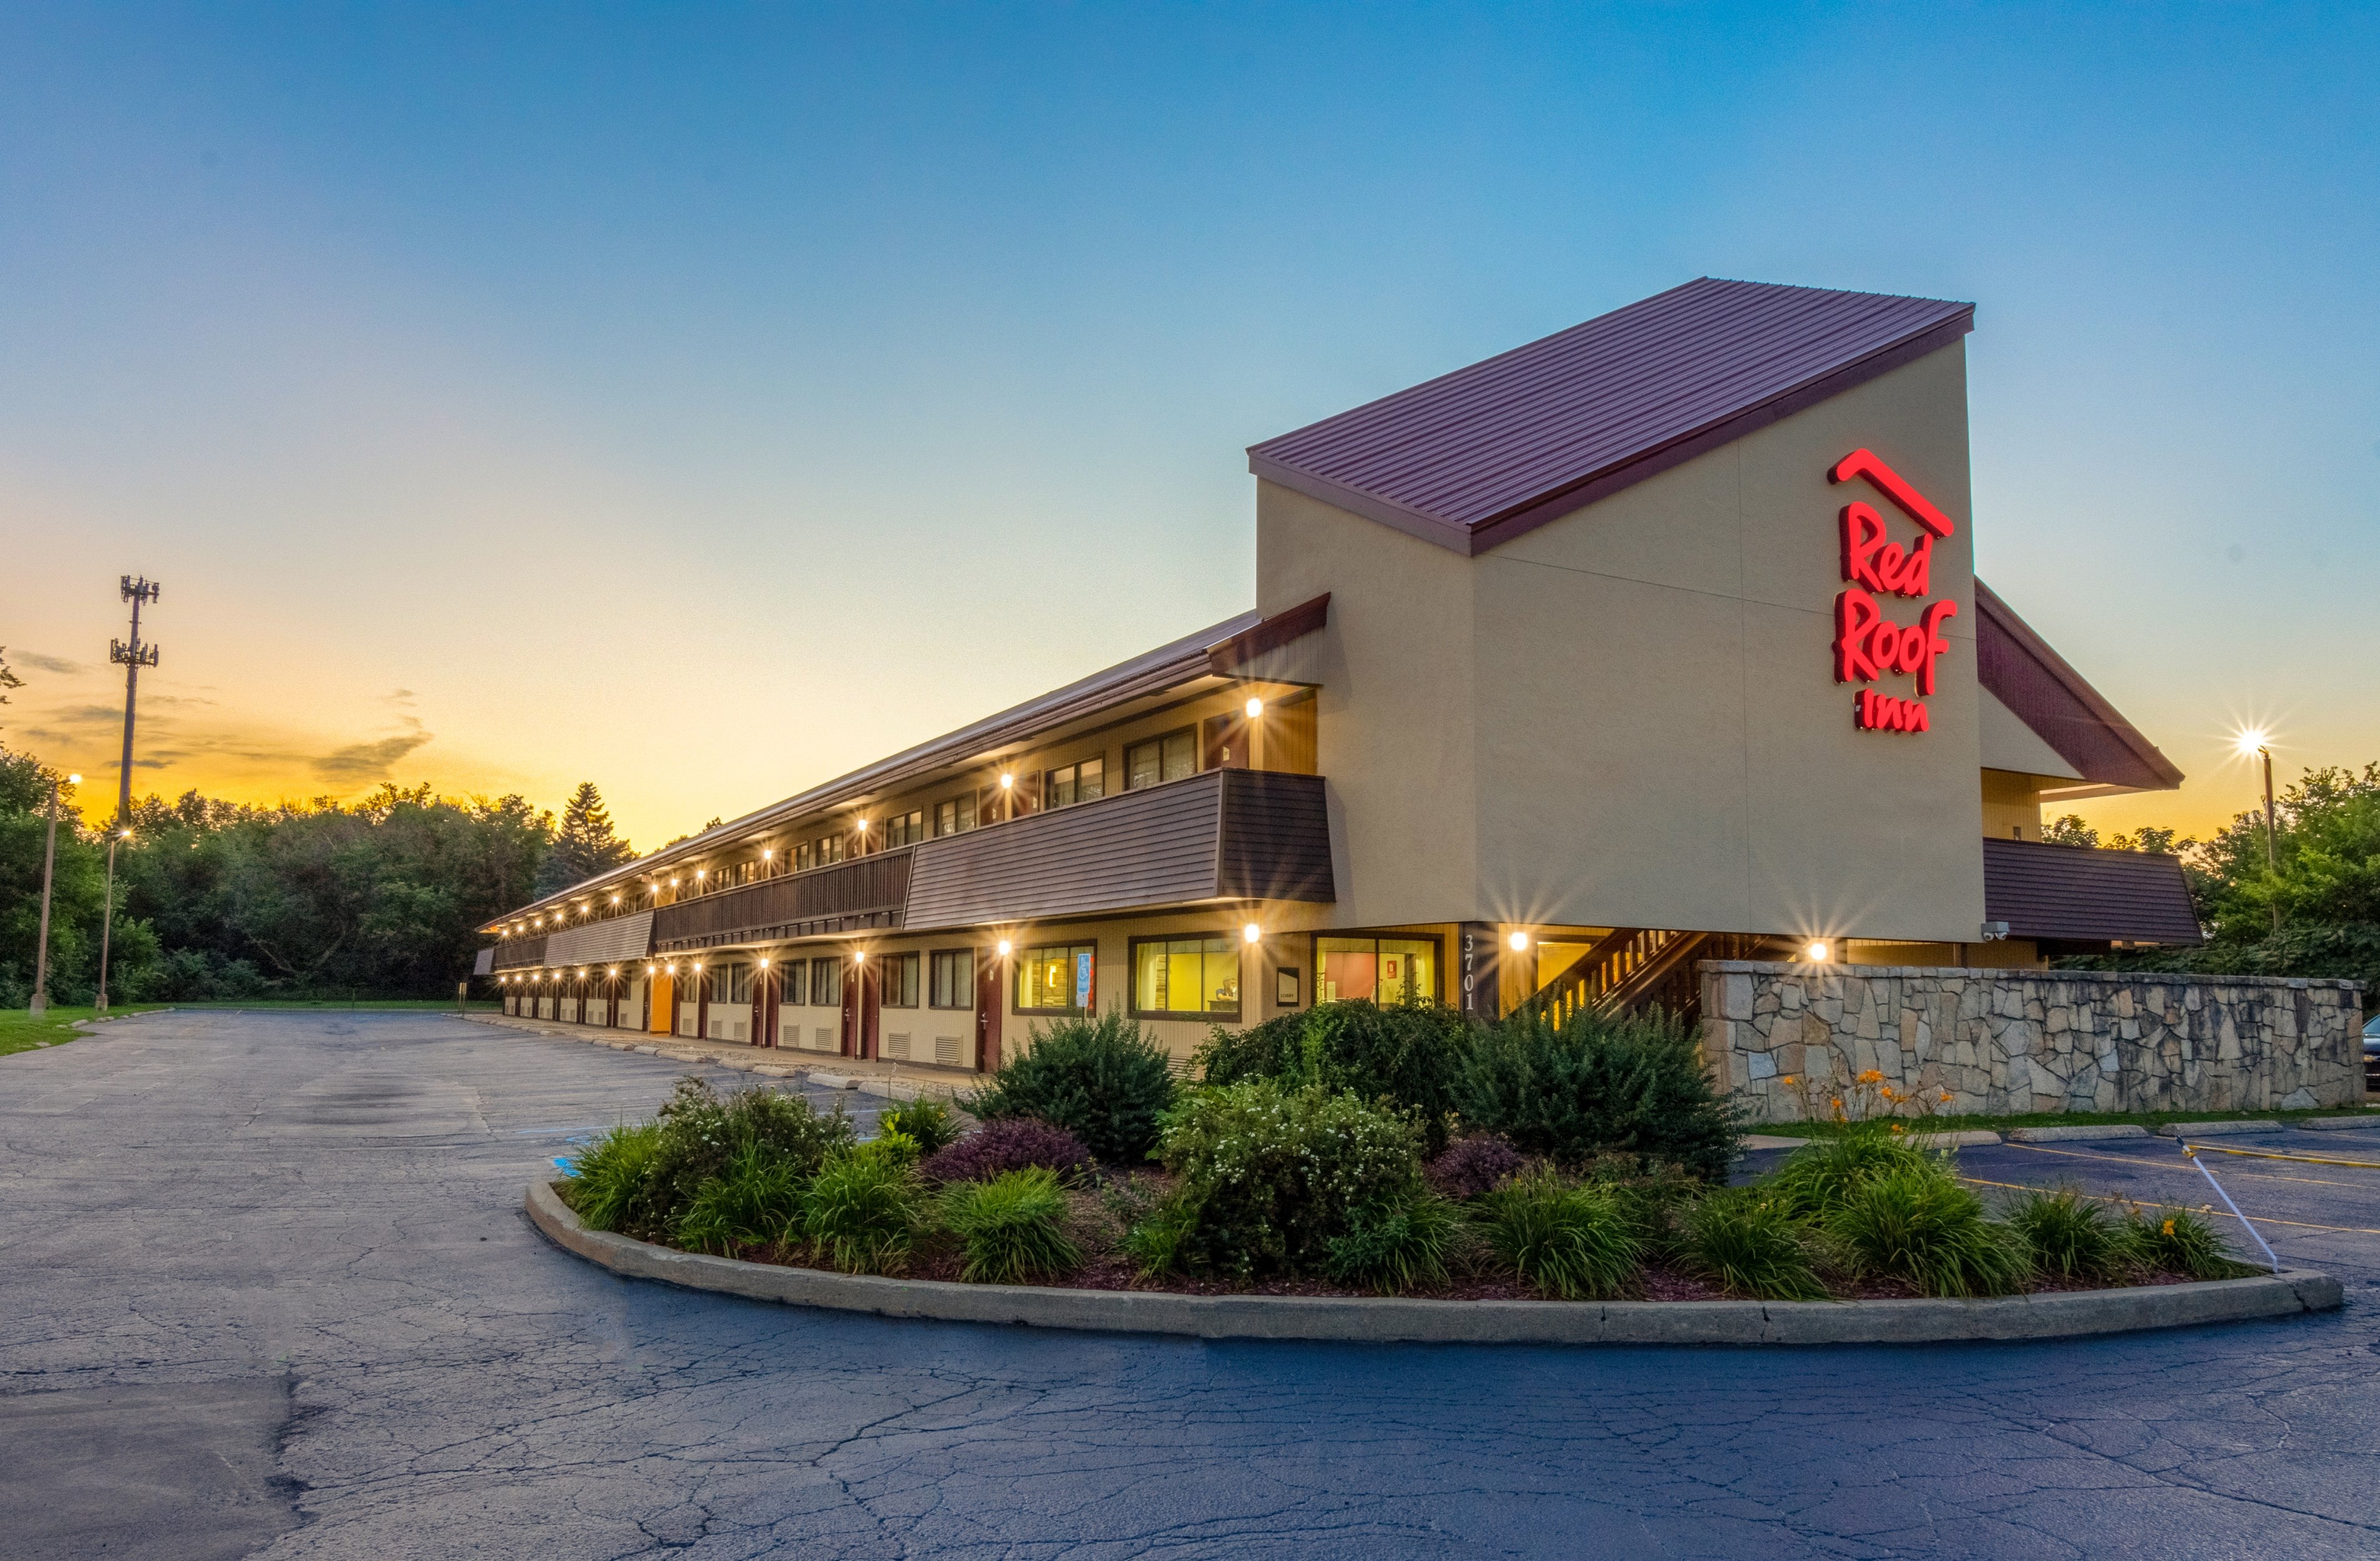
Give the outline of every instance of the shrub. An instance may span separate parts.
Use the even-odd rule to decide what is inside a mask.
[[[926,1180],[941,1182],[986,1180],[1006,1172],[1038,1167],[1052,1171],[1072,1181],[1090,1168],[1090,1154],[1074,1133],[1032,1118],[1017,1117],[991,1120],[929,1157],[919,1168]]]
[[[617,1125],[600,1135],[576,1159],[561,1194],[589,1228],[607,1231],[619,1229],[644,1188],[661,1145],[662,1127],[656,1122]]]
[[[879,1115],[880,1127],[887,1131],[897,1131],[917,1144],[922,1156],[930,1156],[955,1142],[963,1132],[958,1119],[948,1105],[939,1100],[919,1098],[905,1106],[885,1108]]]
[[[1390,1295],[1399,1294],[1421,1283],[1442,1283],[1447,1279],[1449,1261],[1467,1224],[1461,1206],[1438,1192],[1426,1190],[1388,1204],[1366,1206],[1354,1212],[1347,1233],[1329,1240],[1328,1273],[1333,1280]]]
[[[919,1224],[922,1192],[910,1168],[882,1154],[853,1150],[832,1156],[812,1180],[804,1198],[802,1231],[827,1262],[849,1274],[893,1272],[905,1263]]]
[[[1455,1141],[1428,1162],[1425,1172],[1431,1185],[1447,1197],[1461,1200],[1478,1197],[1524,1169],[1525,1158],[1505,1140],[1492,1135],[1479,1135]]]
[[[1319,1271],[1330,1260],[1330,1239],[1347,1234],[1356,1209],[1394,1204],[1417,1193],[1422,1185],[1415,1131],[1407,1122],[1347,1095],[1311,1086],[1289,1092],[1267,1078],[1196,1092],[1168,1119],[1162,1147],[1163,1161],[1182,1177],[1171,1217],[1184,1227],[1172,1254],[1176,1265],[1247,1278],[1263,1273]]]
[[[1880,1126],[1860,1125],[1840,1133],[1815,1139],[1791,1153],[1779,1171],[1765,1185],[1767,1192],[1781,1201],[1791,1214],[1804,1219],[1821,1219],[1842,1205],[1856,1189],[1875,1176],[1896,1170],[1922,1169],[1930,1164],[1925,1155]]]
[[[1547,1156],[1563,1165],[1576,1165],[1597,1155],[1618,1153],[1635,1156],[1642,1165],[1673,1162],[1705,1181],[1723,1182],[1736,1156],[1742,1108],[1716,1090],[1692,1033],[1660,1012],[1608,1016],[1584,1010],[1558,1028],[1543,1014],[1524,1007],[1480,1036],[1469,1047],[1453,1086],[1453,1100],[1467,1122],[1504,1136],[1524,1152]]]
[[[1811,1262],[1809,1227],[1795,1219],[1781,1201],[1761,1190],[1739,1189],[1713,1192],[1684,1210],[1679,1252],[1682,1266],[1732,1296],[1785,1301],[1819,1301],[1828,1296]]]
[[[965,1257],[961,1278],[971,1282],[1013,1283],[1027,1277],[1062,1273],[1080,1265],[1081,1254],[1062,1230],[1068,1206],[1054,1174],[1045,1168],[1007,1171],[987,1181],[956,1181],[944,1192],[939,1205],[942,1221],[964,1243]]]
[[[2222,1238],[2201,1214],[2182,1207],[2131,1208],[2124,1217],[2118,1240],[2124,1255],[2144,1269],[2184,1274],[2198,1279],[2219,1279],[2259,1271],[2234,1261],[2227,1252]]]
[[[2050,1191],[2032,1190],[2020,1196],[2008,1212],[2008,1223],[2026,1240],[2037,1269],[2071,1279],[2101,1279],[2117,1273],[2129,1260],[2121,1232],[2104,1210],[2071,1186]]]
[[[707,1182],[724,1177],[738,1152],[750,1145],[790,1166],[796,1180],[808,1180],[830,1156],[853,1142],[853,1129],[839,1102],[832,1112],[820,1115],[803,1097],[766,1087],[747,1088],[722,1098],[704,1079],[690,1076],[680,1080],[657,1116],[662,1139],[643,1188],[621,1228],[638,1234],[667,1236]]]
[[[730,1256],[741,1247],[779,1245],[795,1234],[803,1210],[803,1180],[795,1163],[759,1143],[747,1143],[737,1150],[724,1175],[703,1183],[675,1222],[673,1234],[676,1246],[688,1250]]]
[[[1184,1248],[1197,1226],[1200,1210],[1196,1200],[1176,1194],[1160,1203],[1157,1207],[1129,1224],[1122,1244],[1124,1255],[1132,1262],[1142,1277],[1150,1279],[1184,1266]]]
[[[1491,1191],[1483,1201],[1487,1216],[1486,1235],[1489,1246],[1526,1281],[1543,1291],[1568,1300],[1606,1298],[1619,1293],[1637,1271],[1642,1251],[1609,1188],[1568,1185],[1548,1168]]]
[[[1098,1160],[1125,1166],[1146,1160],[1159,1137],[1159,1117],[1172,1105],[1175,1090],[1165,1055],[1133,1022],[1112,1010],[1099,1018],[1070,1020],[1034,1029],[1029,1048],[995,1073],[988,1088],[969,1103],[973,1113],[986,1120],[1031,1116],[1073,1132]]]
[[[2009,1226],[1986,1219],[1980,1199],[1937,1163],[1922,1159],[1916,1166],[1891,1168],[1860,1181],[1828,1218],[1827,1228],[1841,1243],[1855,1272],[1901,1277],[1925,1295],[1955,1297],[2004,1294],[2022,1288],[2031,1274],[2031,1262],[2022,1237]]]
[[[1446,1147],[1453,1084],[1477,1026],[1459,1010],[1436,1004],[1380,1006],[1366,999],[1326,1002],[1232,1034],[1217,1029],[1193,1059],[1203,1082],[1212,1086],[1267,1077],[1292,1088],[1311,1085],[1351,1092],[1366,1102],[1410,1113],[1422,1124],[1427,1152],[1435,1154]]]

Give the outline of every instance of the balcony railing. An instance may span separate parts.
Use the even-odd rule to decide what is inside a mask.
[[[909,890],[914,846],[884,852],[703,896],[661,908],[654,913],[653,947],[656,952],[680,951],[757,938],[795,937],[898,924]]]

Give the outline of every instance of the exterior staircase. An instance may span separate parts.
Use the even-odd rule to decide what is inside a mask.
[[[1700,1016],[1699,962],[1706,960],[1781,959],[1790,955],[1791,940],[1757,935],[1694,932],[1643,928],[1618,928],[1604,937],[1524,1002],[1561,1024],[1585,1009],[1609,1014],[1658,1006],[1690,1025]]]

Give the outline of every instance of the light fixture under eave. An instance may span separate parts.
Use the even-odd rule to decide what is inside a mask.
[[[1829,943],[1823,939],[1810,941],[1805,947],[1803,951],[1806,959],[1811,962],[1824,963],[1831,961],[1832,950]]]
[[[1247,944],[1254,945],[1260,942],[1263,935],[1260,926],[1255,922],[1245,923],[1242,930],[1244,941]]]
[[[1247,719],[1252,721],[1261,719],[1265,708],[1263,700],[1259,697],[1251,697],[1245,702],[1245,710]]]
[[[1012,789],[1014,782],[1014,775],[1008,773],[1002,773],[999,778],[999,783],[1002,790]]]
[[[864,963],[867,958],[867,951],[863,950],[856,950],[853,956],[855,963]]]
[[[1002,959],[1007,958],[1013,952],[1013,943],[1009,940],[1004,938],[997,941],[996,948],[996,954]]]
[[[1516,930],[1508,935],[1507,940],[1508,948],[1514,953],[1525,952],[1529,949],[1531,942],[1529,935],[1524,931]]]

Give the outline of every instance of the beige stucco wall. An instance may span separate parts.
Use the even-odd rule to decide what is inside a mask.
[[[1258,605],[1269,613],[1330,589],[1330,628],[1263,664],[1267,672],[1323,683],[1320,749],[1342,846],[1342,926],[1453,919],[1668,927],[1951,943],[1974,939],[1982,916],[1981,818],[1963,345],[1954,345],[1472,559],[1269,484],[1259,484]],[[1854,496],[1876,504],[1904,546],[1919,533],[1874,490],[1828,483],[1828,467],[1858,446],[1871,447],[1953,518],[1955,534],[1934,546],[1931,597],[1957,601],[1925,734],[1857,732],[1851,721],[1852,688],[1833,682],[1830,651],[1840,506]],[[1894,598],[1887,614],[1912,623],[1923,603]],[[1886,678],[1878,691],[1912,696],[1912,679]]]

